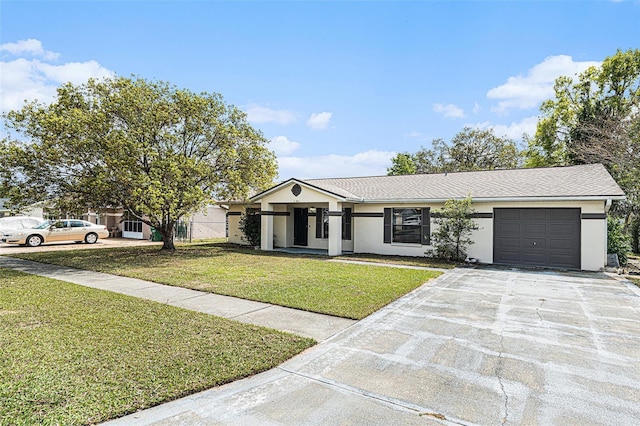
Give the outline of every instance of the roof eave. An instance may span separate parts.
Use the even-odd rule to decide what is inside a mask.
[[[500,202],[508,202],[557,201],[595,201],[618,200],[623,200],[627,197],[623,195],[600,195],[596,196],[557,196],[535,197],[472,197],[472,201],[475,203]],[[365,199],[358,201],[362,203],[375,204],[402,203],[443,203],[451,199],[451,197],[447,198],[428,198],[406,199]],[[465,197],[455,197],[454,198],[462,199]]]

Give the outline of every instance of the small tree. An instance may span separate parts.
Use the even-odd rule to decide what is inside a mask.
[[[472,207],[472,200],[470,195],[467,198],[460,200],[451,199],[447,201],[442,209],[438,212],[438,216],[434,219],[434,223],[438,226],[436,230],[432,235],[432,239],[433,251],[427,254],[442,259],[456,261],[465,261],[467,254],[467,249],[473,242],[469,237],[473,231],[479,229],[478,224],[470,217],[475,211]]]
[[[247,213],[242,215],[239,224],[239,228],[243,235],[243,239],[248,242],[249,245],[254,246],[260,246],[261,242],[261,218],[259,214],[251,213]]]

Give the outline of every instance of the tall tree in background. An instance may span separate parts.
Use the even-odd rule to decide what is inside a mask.
[[[466,127],[454,136],[449,145],[443,139],[436,139],[432,141],[432,149],[422,148],[414,154],[405,152],[397,154],[392,160],[392,167],[387,169],[388,175],[395,175],[425,173],[434,173],[481,170],[489,170],[499,168],[517,168],[521,162],[521,156],[515,141],[507,138],[496,136],[493,129],[475,129]]]
[[[577,82],[568,77],[557,78],[555,85],[555,98],[544,102],[541,107],[542,117],[538,124],[535,137],[529,141],[526,165],[532,167],[564,165],[586,163],[603,163],[630,198],[624,207],[628,213],[640,213],[640,50],[620,51],[604,60],[601,66],[588,69],[579,75]]]
[[[215,198],[238,197],[246,196],[250,190],[264,188],[271,184],[276,175],[275,155],[267,149],[268,141],[246,121],[246,115],[236,107],[225,104],[220,94],[196,93],[174,87],[168,83],[118,77],[101,81],[91,80],[83,85],[66,84],[59,88],[54,102],[47,106],[34,102],[4,115],[5,125],[13,133],[0,143],[0,184],[15,206],[45,200],[53,201],[63,211],[84,211],[88,208],[124,207],[131,215],[156,228],[163,238],[163,249],[173,249],[174,226],[180,218],[193,212]]]

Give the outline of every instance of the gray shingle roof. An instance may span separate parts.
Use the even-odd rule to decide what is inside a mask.
[[[601,164],[591,164],[565,167],[461,172],[442,174],[428,174],[397,176],[360,177],[350,178],[311,179],[304,182],[348,199],[368,201],[437,200],[444,200],[452,198],[463,198],[470,194],[474,200],[488,199],[537,198],[564,198],[581,199],[598,197],[620,199],[625,194]]]

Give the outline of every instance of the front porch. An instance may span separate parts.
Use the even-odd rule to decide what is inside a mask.
[[[332,256],[340,256],[344,251],[353,252],[351,215],[352,207],[344,207],[339,203],[318,203],[310,204],[262,203],[260,207],[261,225],[261,250],[273,250],[294,249],[298,253],[307,250],[312,254],[322,254]]]

